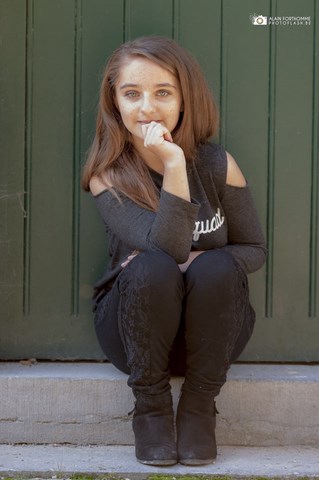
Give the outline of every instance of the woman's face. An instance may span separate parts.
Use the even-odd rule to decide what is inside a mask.
[[[127,60],[120,69],[119,77],[115,87],[115,100],[122,118],[123,123],[132,136],[132,142],[137,146],[143,144],[144,137],[142,130],[142,125],[153,121],[163,124],[171,133],[177,125],[182,107],[182,98],[181,89],[178,81],[175,76],[168,71],[157,64],[143,57],[132,57]]]

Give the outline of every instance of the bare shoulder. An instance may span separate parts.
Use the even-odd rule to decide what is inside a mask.
[[[246,180],[244,176],[234,158],[230,153],[226,151],[227,161],[227,172],[226,183],[229,185],[239,187],[245,187],[247,184]]]
[[[90,190],[93,196],[95,196],[99,194],[103,191],[110,188],[111,188],[112,185],[103,177],[102,179],[100,176],[93,176],[89,182]]]

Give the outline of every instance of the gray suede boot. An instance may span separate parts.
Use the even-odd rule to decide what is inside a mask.
[[[181,464],[193,466],[213,463],[217,455],[217,451],[215,435],[216,419],[217,410],[215,404],[212,394],[199,392],[195,393],[187,391],[183,391],[180,398],[177,411],[176,425],[177,431],[177,444],[178,460]]]
[[[174,426],[174,417],[172,405],[172,399],[170,391],[159,395],[149,395],[145,393],[137,392],[133,391],[136,398],[133,421],[133,429],[135,436],[135,452],[137,460],[141,463],[150,465],[165,466],[173,465],[177,463],[177,457]]]

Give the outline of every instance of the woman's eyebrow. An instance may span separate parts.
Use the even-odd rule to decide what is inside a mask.
[[[119,88],[122,89],[130,87],[138,87],[138,85],[136,84],[130,83],[126,83],[124,84]]]
[[[126,88],[138,88],[139,86],[138,84],[130,83],[126,83],[121,86],[120,85],[120,90]],[[177,87],[174,85],[167,82],[163,82],[165,83],[161,83],[154,85],[157,87],[171,87],[176,89]]]
[[[174,85],[167,82],[163,83],[160,83],[155,86],[160,87],[171,87],[176,89],[177,87]]]

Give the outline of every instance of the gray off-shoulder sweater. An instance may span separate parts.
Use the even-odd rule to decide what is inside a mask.
[[[153,250],[163,251],[173,257],[179,265],[187,260],[191,250],[223,249],[231,254],[246,273],[254,272],[264,264],[266,256],[265,241],[249,187],[234,187],[226,184],[227,162],[225,149],[220,145],[212,143],[199,146],[196,163],[187,169],[191,198],[190,203],[162,189],[163,176],[154,170],[149,169],[152,178],[159,191],[159,208],[155,213],[141,207],[117,190],[120,201],[108,189],[94,197],[98,209],[104,222],[109,240],[109,252],[110,259],[105,273],[95,286],[95,298],[109,290],[122,269],[121,264],[134,250],[144,251]]]

